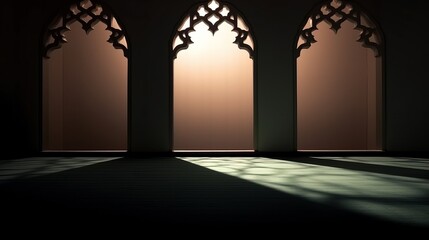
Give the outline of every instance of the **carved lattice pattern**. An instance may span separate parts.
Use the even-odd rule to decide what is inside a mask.
[[[361,30],[360,37],[356,40],[362,43],[363,46],[372,49],[375,53],[376,56],[380,56],[382,50],[380,38],[378,30],[365,14],[354,4],[350,1],[344,0],[330,0],[323,4],[322,4],[320,8],[314,10],[309,18],[307,23],[303,30],[301,31],[296,52],[297,57],[299,57],[302,49],[308,49],[312,44],[316,42],[313,32],[317,30],[317,25],[324,21],[330,24],[332,30],[336,32],[340,29],[343,22],[347,20],[355,24],[355,29]]]
[[[65,33],[70,30],[69,26],[73,23],[77,21],[82,24],[82,29],[88,33],[92,30],[94,25],[100,22],[104,23],[106,26],[106,30],[111,32],[108,42],[112,43],[113,47],[117,49],[121,49],[123,52],[125,57],[128,57],[128,50],[123,30],[119,26],[112,13],[93,0],[81,0],[73,4],[61,15],[53,22],[46,33],[44,45],[44,55],[47,59],[49,52],[60,47],[67,41]]]
[[[173,50],[173,57],[176,58],[179,51],[186,49],[193,43],[189,34],[194,31],[194,26],[202,22],[203,22],[209,27],[209,31],[214,35],[218,29],[219,25],[225,22],[233,26],[233,31],[237,33],[236,39],[233,43],[237,44],[240,49],[248,51],[252,59],[254,54],[253,41],[248,27],[235,9],[230,5],[213,0],[206,3],[194,7],[189,11],[188,15],[182,23],[174,37]]]

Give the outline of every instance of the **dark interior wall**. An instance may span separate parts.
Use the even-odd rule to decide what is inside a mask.
[[[178,1],[139,1],[105,0],[127,32],[131,51],[129,75],[130,81],[130,152],[167,152],[171,149],[170,106],[171,75],[169,57],[170,41],[173,31],[190,6],[201,1],[186,0]],[[241,11],[253,30],[256,41],[257,53],[256,65],[258,102],[257,137],[257,149],[262,152],[282,152],[295,151],[295,118],[294,114],[295,102],[295,60],[293,54],[295,46],[295,37],[308,12],[318,0],[296,1],[272,0],[263,1],[251,0],[229,0],[237,9]],[[426,79],[427,59],[429,47],[424,44],[423,31],[426,27],[425,21],[426,9],[416,4],[406,5],[385,0],[372,1],[366,0],[358,0],[380,24],[386,39],[386,131],[385,149],[389,151],[412,151],[429,149],[429,142],[425,137],[429,130],[429,119],[427,93],[429,83]],[[6,113],[1,126],[10,142],[2,148],[7,152],[19,152],[36,153],[40,151],[40,91],[41,69],[40,43],[42,31],[67,1],[49,0],[38,1],[10,1],[2,5],[1,14],[1,42],[6,41],[9,45],[3,44],[1,75],[1,93],[3,109]]]
[[[13,41],[19,28],[14,22],[10,22],[10,19],[14,18],[14,11],[9,11],[10,9],[14,10],[14,6],[10,2],[6,2],[0,9],[0,26],[2,30],[0,34],[0,40],[1,46],[8,46],[2,48],[0,60],[0,108],[2,112],[0,119],[0,132],[2,132],[3,143],[0,149],[4,152],[17,152],[17,138],[13,130],[18,129],[17,118],[18,111],[17,107],[18,97],[18,86],[17,77],[12,73],[16,73],[18,59],[14,55],[14,50],[19,45],[15,42],[5,38],[6,34],[10,35]]]
[[[386,134],[386,150],[393,151],[429,151],[429,145],[428,137],[429,133],[429,96],[428,92],[429,88],[428,74],[429,64],[428,58],[429,54],[429,48],[425,34],[427,27],[427,9],[424,4],[427,2],[418,0],[406,4],[398,2],[384,1],[382,6],[383,10],[380,17],[386,39]]]
[[[123,22],[130,35],[131,43],[131,102],[131,140],[130,151],[137,152],[163,152],[171,150],[170,105],[170,93],[171,87],[169,54],[170,40],[173,32],[190,7],[202,1],[163,1],[130,2],[125,5],[120,1],[109,1],[115,8],[115,12],[125,17],[118,16]],[[260,151],[294,151],[295,147],[294,126],[294,86],[292,49],[297,28],[306,12],[315,1],[309,3],[276,1],[236,0],[231,2],[243,15],[247,19],[256,39],[257,57],[256,61],[257,93],[258,100],[257,107],[257,140],[256,149]]]
[[[7,158],[11,156],[19,156],[39,151],[39,120],[38,103],[40,76],[39,53],[40,47],[39,43],[42,18],[41,19],[43,6],[40,2],[24,1],[16,1],[3,4],[0,10],[1,23],[0,24],[2,30],[0,36],[2,48],[0,74],[1,109],[0,126],[3,143],[1,148],[2,154],[1,158]]]

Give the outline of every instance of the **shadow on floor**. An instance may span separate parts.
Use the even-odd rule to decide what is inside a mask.
[[[316,203],[300,197],[275,190],[198,166],[175,158],[165,158],[140,159],[124,158],[28,179],[21,180],[0,185],[0,207],[3,219],[7,219],[11,223],[29,223],[36,222],[49,224],[58,223],[109,223],[170,224],[192,226],[204,225],[229,226],[289,226],[322,226],[340,228],[379,228],[386,227],[390,229],[412,227],[341,209],[333,205]]]

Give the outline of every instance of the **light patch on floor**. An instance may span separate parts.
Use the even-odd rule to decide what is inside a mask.
[[[267,158],[253,157],[179,157],[183,160],[219,172],[243,179],[284,192],[302,197],[312,201],[338,206],[350,210],[394,221],[417,225],[429,226],[429,180],[425,179],[351,170],[333,167]],[[382,169],[382,165],[406,167],[424,169],[428,169],[427,161],[419,159],[412,165],[413,159],[409,159],[407,164],[407,159],[385,158],[375,158],[370,164],[377,164],[377,161],[382,163],[378,164]],[[370,158],[350,158],[348,161],[359,162],[359,159],[363,159],[362,164],[370,163]],[[343,161],[343,158],[329,158],[333,160]]]
[[[385,157],[381,156],[377,157],[359,156],[354,156],[352,157],[317,157],[318,159],[322,159],[335,160],[352,162],[372,164],[386,166],[401,167],[414,169],[418,169],[429,170],[429,159],[423,158],[398,157]]]
[[[34,157],[30,158],[26,158],[0,161],[0,184],[16,179],[21,179],[34,177],[63,171],[95,164],[99,163],[114,160],[119,158],[117,157]]]

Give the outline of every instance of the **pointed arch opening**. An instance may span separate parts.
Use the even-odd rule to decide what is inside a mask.
[[[297,150],[302,151],[314,150],[341,151],[363,151],[382,150],[383,88],[383,38],[380,30],[372,19],[355,3],[347,0],[327,0],[313,9],[299,33],[296,46],[297,86]]]
[[[43,56],[42,63],[43,67],[42,92],[42,151],[126,151],[128,147],[127,139],[128,123],[127,108],[128,96],[128,44],[123,30],[110,10],[96,0],[80,0],[73,3],[63,12],[56,17],[48,27],[43,42]]]
[[[171,49],[172,53],[173,83],[173,151],[254,151],[254,39],[248,24],[235,8],[229,4],[219,1],[211,0],[205,3],[192,7],[184,18],[174,34]]]

